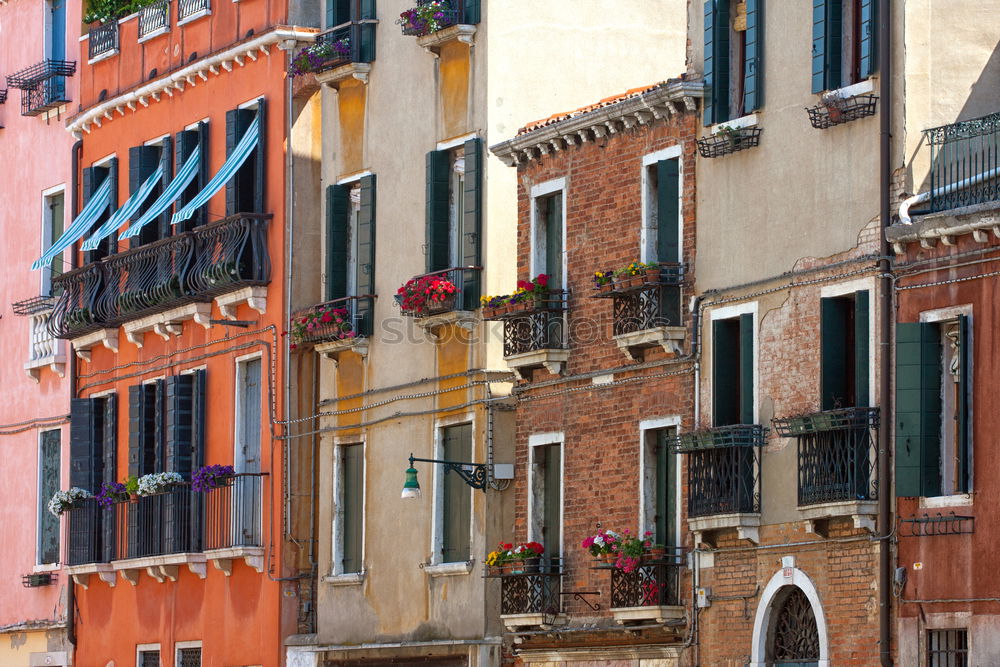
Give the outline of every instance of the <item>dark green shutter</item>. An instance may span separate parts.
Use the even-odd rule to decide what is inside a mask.
[[[842,52],[843,34],[842,17],[843,13],[842,0],[813,0],[812,90],[812,92],[817,93],[838,88],[842,85]]]
[[[859,74],[860,78],[865,79],[870,77],[876,72],[877,54],[876,46],[877,42],[877,0],[861,0],[860,35],[860,53]]]
[[[207,373],[206,369],[200,369],[194,372],[193,402],[192,433],[192,455],[191,465],[193,471],[205,465],[205,447],[206,399],[207,395],[206,391]]]
[[[373,174],[360,178],[360,206],[357,225],[356,262],[356,296],[370,295],[375,293],[376,213],[376,178]],[[357,300],[354,326],[361,335],[370,335],[372,330],[373,304],[370,299]]]
[[[847,405],[848,393],[847,389],[848,339],[848,321],[845,311],[846,300],[839,298],[821,298],[821,323],[820,327],[821,349],[821,409],[826,410],[853,406]]]
[[[869,366],[870,358],[869,338],[870,334],[869,301],[869,294],[867,290],[855,292],[854,309],[854,341],[855,345],[854,356],[854,362],[855,366],[854,375],[855,386],[854,390],[856,407],[870,406]]]
[[[137,477],[157,471],[157,438],[159,431],[157,420],[159,411],[157,403],[158,394],[156,383],[129,386],[129,442],[128,475]]]
[[[655,472],[656,495],[655,508],[655,542],[664,545],[676,545],[676,484],[674,470],[675,460],[673,452],[670,446],[670,437],[673,432],[669,429],[660,429],[656,431]]]
[[[81,170],[81,182],[82,204],[80,211],[86,206],[97,187],[99,175],[96,168],[92,167],[88,167]],[[93,251],[84,251],[83,256],[83,263],[87,265],[98,258],[97,254]]]
[[[754,424],[754,355],[753,314],[744,314],[739,317],[740,345],[739,357],[740,361],[740,370],[739,374],[740,382],[739,396],[740,400],[740,422],[744,424]]]
[[[43,564],[60,562],[60,519],[48,512],[47,503],[60,489],[61,433],[58,429],[41,432],[38,510],[38,563]]]
[[[959,367],[958,405],[956,407],[958,426],[958,441],[956,445],[956,463],[958,484],[957,493],[971,493],[973,432],[972,391],[972,379],[971,375],[973,354],[972,322],[967,315],[959,315],[959,335],[958,344]]]
[[[225,141],[226,153],[227,158],[233,151],[238,141],[240,134],[240,115],[242,110],[237,109],[233,109],[226,112],[226,137]],[[226,217],[236,212],[239,202],[239,172],[226,182]]]
[[[706,88],[706,98],[704,102],[704,124],[708,125],[729,119],[729,0],[706,0],[704,6],[704,80]]]
[[[442,543],[442,562],[467,562],[470,558],[471,500],[471,489],[456,472],[443,472]],[[444,427],[442,435],[444,440],[443,455],[444,460],[464,462],[471,462],[472,429],[471,424]]]
[[[464,171],[463,213],[461,230],[462,266],[482,266],[481,245],[482,245],[483,155],[482,139],[476,138],[464,142]],[[472,310],[478,307],[481,290],[481,273],[477,271],[464,271],[463,292],[464,310]]]
[[[70,413],[70,487],[79,487],[96,494],[102,481],[103,463],[98,455],[97,444],[100,427],[103,422],[101,407],[95,399],[76,398],[71,400]]]
[[[326,301],[347,297],[348,242],[351,206],[350,201],[350,188],[339,185],[331,185],[327,187],[326,209],[327,224],[326,243]]]
[[[562,191],[548,196],[543,200],[544,208],[545,234],[546,243],[545,248],[545,266],[544,271],[549,277],[549,285],[556,289],[562,289],[564,281],[563,262],[564,243],[563,230]]]
[[[190,374],[169,376],[165,379],[165,400],[166,404],[165,423],[165,471],[179,473],[188,479],[192,471],[192,462],[195,376]]]
[[[257,148],[257,152],[252,154],[226,183],[226,217],[237,213],[254,212],[262,199],[258,201],[257,182],[263,180],[262,148],[264,144],[264,130],[262,117],[261,128],[261,135]],[[227,160],[259,111],[251,109],[234,109],[226,112],[226,154]],[[264,196],[261,190],[259,197]],[[264,112],[261,105],[260,113]]]
[[[351,11],[351,7],[354,3],[353,0],[327,0],[326,5],[326,28],[328,29],[348,22],[352,20]]]
[[[764,37],[764,0],[745,0],[747,13],[746,20],[745,43],[743,114],[750,114],[761,107],[763,102],[764,78],[763,59]]]
[[[159,147],[159,164],[163,169],[160,182],[157,186],[150,194],[146,201],[146,206],[155,201],[162,193],[172,180],[172,175],[171,166],[173,162],[173,140],[169,137],[165,137],[162,141]],[[170,219],[169,211],[166,211],[158,217],[157,223],[159,227],[159,232],[160,238],[165,238],[171,235],[173,231]],[[185,231],[182,227],[178,232]]]
[[[156,170],[161,158],[162,151],[160,146],[134,146],[129,149],[129,166],[128,175],[130,195],[134,195],[148,177]],[[134,248],[160,239],[162,231],[159,224],[147,224],[138,235],[130,238],[130,247]],[[138,211],[132,218],[133,222],[142,216]],[[156,198],[152,194],[149,202]]]
[[[561,522],[562,500],[561,480],[562,476],[562,448],[560,444],[553,444],[542,447],[544,466],[543,521],[541,541],[546,553],[551,557],[559,557],[561,550]]]
[[[343,524],[342,531],[342,567],[344,573],[354,573],[363,571],[362,555],[363,533],[363,510],[364,450],[362,445],[342,446],[342,475],[341,508]]]
[[[110,394],[95,400],[96,404],[95,409],[101,410],[103,414],[99,436],[101,440],[100,445],[103,471],[102,478],[105,483],[118,482],[117,465],[117,394]]]
[[[98,223],[95,223],[98,227],[106,221],[118,208],[119,175],[117,158],[111,158],[108,163],[107,168],[107,178],[111,180],[111,187],[109,204],[104,214],[99,218]],[[101,247],[105,256],[117,253],[118,234],[112,234],[105,238],[101,243]]]
[[[460,20],[462,24],[469,24],[473,25],[478,24],[481,20],[481,0],[464,0],[462,16]]]
[[[254,213],[262,214],[266,212],[266,164],[267,128],[266,99],[261,96],[258,100],[256,115],[259,120],[259,137],[253,157],[253,190],[252,209]]]
[[[449,151],[430,151],[426,157],[426,269],[428,273],[450,268],[450,198],[451,164]]]
[[[680,171],[679,158],[658,161],[656,165],[657,187],[657,216],[656,220],[657,228],[657,237],[656,260],[660,262],[676,263],[681,261],[681,256],[679,243],[680,219],[679,199],[680,187]]]
[[[201,141],[202,131],[198,130],[187,130],[176,133],[174,163],[175,172],[179,172],[183,165]],[[185,189],[177,199],[175,205],[178,211],[197,194],[202,188],[204,156],[202,156],[202,165],[199,165],[199,173],[189,186]],[[177,224],[177,232],[188,231],[201,222],[202,207],[199,208],[189,220]],[[164,216],[169,223],[169,206]],[[201,150],[207,152],[207,142]],[[199,124],[205,127],[207,133],[207,123]]]
[[[375,0],[357,0],[351,3],[350,18],[352,22],[350,45],[352,62],[370,63],[375,60],[375,49],[376,23],[372,22],[376,19]]]
[[[713,426],[722,426],[740,423],[739,370],[738,364],[740,344],[738,324],[733,320],[723,319],[712,321],[712,364]]]
[[[941,343],[938,325],[931,323],[897,323],[896,328],[896,382],[895,423],[896,496],[940,496],[941,372]]]

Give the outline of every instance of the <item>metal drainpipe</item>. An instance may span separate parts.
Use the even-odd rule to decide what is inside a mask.
[[[82,139],[76,141],[71,149],[72,155],[71,190],[69,209],[71,213],[71,219],[75,219],[78,213],[77,203],[78,199],[79,179],[78,174],[82,156]],[[76,646],[75,614],[75,580],[70,576],[68,580],[66,625],[67,629],[67,640],[71,646]],[[69,368],[68,379],[71,399],[76,396],[76,374],[77,366],[75,353],[71,352],[69,356]],[[71,251],[71,268],[77,268],[76,254]]]
[[[880,376],[879,469],[878,530],[883,537],[879,547],[879,633],[880,663],[882,667],[891,667],[891,603],[890,586],[892,580],[890,542],[885,536],[891,535],[892,473],[890,455],[890,422],[887,417],[891,412],[891,332],[893,316],[893,292],[890,274],[891,266],[888,258],[890,250],[885,231],[890,222],[891,154],[892,88],[891,38],[892,0],[882,0],[879,7],[879,45],[878,62],[881,68],[880,151],[879,159],[880,181],[880,244],[882,257],[879,261],[880,276],[880,326]]]

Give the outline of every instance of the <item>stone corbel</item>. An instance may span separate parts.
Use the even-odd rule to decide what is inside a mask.
[[[118,328],[112,329],[102,329],[71,340],[71,343],[78,357],[89,362],[91,358],[91,348],[99,344],[103,344],[105,348],[117,353],[119,349],[119,343]]]
[[[123,569],[119,571],[123,579],[135,587],[137,585],[140,574],[140,569]]]
[[[162,322],[154,325],[153,332],[160,336],[165,341],[169,341],[172,335],[179,336],[182,331],[182,324],[178,322]]]
[[[237,319],[237,308],[241,303],[245,303],[252,309],[262,314],[266,312],[267,298],[267,286],[252,286],[219,296],[215,300],[224,319]],[[207,316],[203,324],[207,329],[209,325]]]
[[[929,250],[935,248],[936,244],[936,239],[932,238],[920,238],[920,245],[922,249]]]
[[[906,248],[904,243],[898,242],[894,242],[893,247],[895,254],[900,255],[906,255]]]
[[[561,375],[565,367],[565,361],[559,360],[548,360],[543,362],[543,366],[547,371],[553,375]]]
[[[89,589],[89,584],[90,574],[82,574],[71,574],[74,583],[80,586],[86,590]]]
[[[972,231],[973,239],[978,243],[986,243],[988,239],[988,233],[984,230],[980,229],[976,229]]]

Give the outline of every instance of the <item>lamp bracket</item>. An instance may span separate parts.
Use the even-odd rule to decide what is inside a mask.
[[[454,472],[459,475],[466,484],[475,489],[479,489],[485,492],[490,480],[488,472],[489,464],[483,463],[473,463],[421,458],[416,458],[411,455],[409,458],[411,469],[413,466],[414,462],[425,462],[443,465],[445,469],[445,473],[450,472]]]

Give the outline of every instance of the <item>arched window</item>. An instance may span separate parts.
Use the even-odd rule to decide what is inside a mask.
[[[810,602],[803,590],[797,586],[786,586],[775,598],[774,613],[769,634],[767,664],[777,667],[814,667],[819,664],[820,654],[820,642],[816,619]]]

